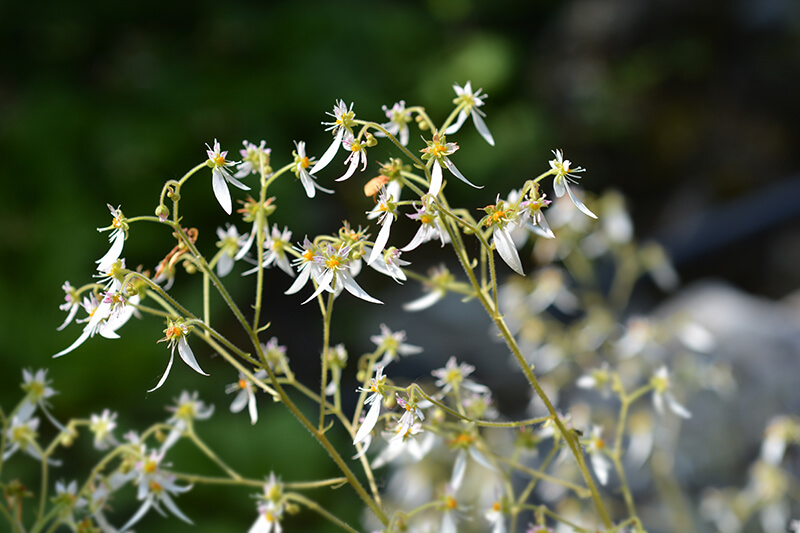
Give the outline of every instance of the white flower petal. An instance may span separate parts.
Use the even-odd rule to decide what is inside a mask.
[[[250,190],[250,187],[244,184],[231,175],[227,173],[225,173],[225,178],[229,183],[242,190]]]
[[[176,505],[172,499],[167,492],[162,492],[160,499],[171,513],[183,521],[189,524],[194,524]]]
[[[585,206],[582,201],[575,196],[568,184],[565,185],[568,194],[574,205],[582,212],[588,216],[592,218],[597,219],[598,217]]]
[[[61,331],[69,324],[73,321],[75,316],[77,313],[80,306],[76,303],[71,306],[68,315],[63,323],[57,329],[57,331]]]
[[[606,485],[608,481],[608,473],[611,465],[606,457],[599,452],[590,453],[590,460],[594,471],[601,485]]]
[[[454,491],[457,491],[460,487],[463,481],[466,467],[467,454],[466,450],[461,449],[457,454],[450,480],[450,485]]]
[[[463,125],[467,118],[467,113],[462,109],[459,113],[455,122],[448,127],[444,132],[445,135],[450,135],[457,132]]]
[[[253,392],[248,391],[247,395],[248,401],[248,410],[250,417],[252,426],[256,424],[258,420],[258,413],[255,395]]]
[[[169,361],[167,367],[159,381],[155,387],[146,392],[152,392],[156,390],[161,387],[166,380],[168,376],[174,361],[174,352],[175,351],[171,352]]]
[[[521,263],[518,252],[510,235],[506,228],[496,228],[493,233],[493,241],[498,252],[507,265],[519,274],[524,276],[524,272]]]
[[[311,170],[311,174],[315,174],[320,170],[321,170],[329,164],[335,156],[337,151],[341,144],[345,129],[343,127],[339,127],[335,139]]]
[[[562,197],[566,192],[567,188],[565,184],[566,180],[563,176],[556,176],[553,183],[553,187],[556,197]]]
[[[356,444],[364,440],[369,434],[377,423],[380,413],[382,403],[382,399],[379,395],[373,402],[368,412],[354,439],[353,444]]]
[[[192,350],[187,341],[185,337],[181,337],[178,343],[178,349],[180,356],[187,365],[198,373],[207,376],[210,374],[205,373],[199,366],[196,360]]]
[[[341,270],[338,274],[338,279],[347,291],[351,294],[361,299],[372,303],[383,304],[383,302],[371,296],[358,285],[354,279]]]
[[[391,226],[394,219],[393,215],[390,213],[386,213],[384,222],[375,241],[375,245],[370,254],[367,263],[369,265],[379,257],[387,244],[390,233]]]
[[[360,157],[359,153],[353,153],[350,157],[350,162],[348,168],[345,173],[340,177],[334,181],[342,181],[346,180],[351,177],[354,173],[360,161]]]
[[[310,276],[311,270],[311,265],[307,266],[307,267],[300,271],[298,277],[294,281],[290,287],[283,294],[289,295],[294,294],[303,288],[307,282]]]
[[[145,500],[143,504],[124,526],[118,530],[118,533],[123,533],[132,526],[136,523],[147,513],[149,509],[153,504],[153,498],[151,497]]]
[[[237,394],[230,406],[230,411],[234,413],[241,412],[248,403],[248,396],[247,391],[243,389]]]
[[[117,229],[112,234],[111,239],[110,237],[111,246],[107,253],[100,259],[95,262],[98,263],[97,270],[103,272],[108,272],[111,268],[113,264],[120,256],[124,247],[125,233],[121,229]]]
[[[402,307],[405,311],[414,312],[420,311],[432,306],[445,296],[445,292],[434,290],[413,301],[403,304]]]
[[[491,146],[495,146],[495,142],[488,128],[479,113],[474,109],[471,111],[471,115],[476,128],[479,133]]]
[[[666,393],[665,397],[666,397],[667,404],[671,411],[681,418],[688,419],[692,418],[691,412],[678,402],[671,393]]]
[[[484,186],[478,186],[474,184],[464,177],[453,163],[449,159],[448,157],[442,157],[441,160],[451,173],[455,176],[462,181],[475,188],[481,189]]]
[[[232,210],[231,197],[221,170],[214,169],[212,173],[212,185],[215,196],[221,206],[226,213],[230,215]]]
[[[436,197],[441,189],[443,179],[442,174],[442,169],[437,159],[433,164],[431,170],[431,180],[429,189],[427,193]]]
[[[232,270],[234,266],[234,259],[227,254],[228,253],[223,253],[220,257],[217,263],[217,273],[220,278],[228,275]]]
[[[315,187],[311,177],[307,172],[301,171],[299,174],[301,183],[304,188],[308,198],[314,198],[315,194]]]

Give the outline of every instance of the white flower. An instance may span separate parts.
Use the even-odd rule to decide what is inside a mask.
[[[322,270],[315,260],[315,258],[320,249],[306,237],[303,244],[292,248],[299,253],[300,257],[294,260],[293,262],[298,272],[298,276],[289,288],[283,293],[289,295],[294,294],[303,288],[311,278],[318,280],[322,274]]]
[[[434,385],[441,388],[444,395],[453,390],[457,390],[461,387],[479,393],[488,393],[489,389],[466,378],[475,371],[475,367],[465,363],[458,364],[455,356],[451,356],[443,368],[433,370],[431,373],[434,377],[438,378]]]
[[[127,530],[136,523],[148,512],[151,507],[162,515],[166,515],[159,507],[161,503],[174,515],[186,523],[192,524],[191,520],[179,509],[173,500],[171,494],[177,494],[187,492],[192,486],[180,486],[175,483],[175,476],[161,471],[160,464],[163,459],[164,451],[153,451],[148,456],[142,445],[142,458],[136,464],[134,470],[135,477],[134,482],[138,487],[137,492],[137,499],[143,502],[139,509],[119,531],[121,533]]]
[[[448,285],[454,281],[453,276],[445,266],[433,268],[429,274],[430,281],[425,282],[424,290],[428,293],[415,300],[406,303],[402,306],[404,310],[411,312],[421,311],[430,307],[446,296],[448,289]]]
[[[313,158],[309,158],[306,154],[304,141],[295,142],[296,150],[293,154],[294,158],[294,163],[292,170],[301,182],[308,197],[313,199],[316,189],[326,193],[333,193],[333,191],[322,187],[318,185],[315,179],[311,174],[315,172],[317,168],[314,164]],[[310,173],[308,169],[311,165],[315,167]]]
[[[389,121],[381,125],[392,135],[399,138],[401,145],[407,146],[409,139],[409,129],[408,124],[412,121],[411,112],[405,108],[405,101],[401,100],[393,105],[391,109],[384,105],[382,109]],[[382,131],[375,134],[382,135]]]
[[[384,355],[378,364],[383,367],[387,366],[391,362],[398,359],[402,356],[417,354],[423,351],[423,347],[407,344],[405,343],[406,337],[405,331],[393,332],[384,324],[380,324],[381,334],[372,336],[369,339],[378,346],[378,351],[382,351]]]
[[[383,394],[386,378],[383,374],[383,366],[377,365],[375,377],[371,379],[370,384],[368,388],[359,387],[358,392],[372,392],[372,394],[365,399],[364,404],[371,406],[365,417],[354,438],[353,444],[357,444],[367,438],[378,421],[383,400]]]
[[[606,485],[608,481],[608,474],[611,467],[610,461],[606,456],[604,451],[606,446],[605,442],[602,438],[602,427],[595,425],[592,430],[590,438],[586,448],[589,454],[592,467],[599,481],[602,485]]]
[[[168,346],[171,350],[170,357],[167,367],[164,373],[156,386],[147,392],[151,392],[161,387],[169,374],[174,360],[174,355],[175,347],[177,346],[181,359],[191,368],[202,375],[209,376],[199,366],[191,348],[188,344],[186,338],[191,328],[184,323],[183,319],[172,320],[168,318],[168,326],[164,331],[165,337],[158,342],[168,341]]]
[[[251,421],[254,426],[258,419],[258,413],[256,404],[255,387],[251,381],[243,374],[239,372],[239,380],[235,383],[228,385],[225,389],[226,394],[237,393],[230,407],[231,412],[237,413],[241,411],[247,406]],[[260,370],[253,375],[258,379],[263,379],[268,376],[265,370]]]
[[[352,136],[352,127],[355,114],[352,110],[352,102],[349,111],[343,100],[339,99],[335,104],[333,113],[325,113],[334,118],[334,122],[322,123],[329,126],[325,131],[330,131],[334,136],[333,142],[321,157],[311,172],[313,174],[324,168],[331,162],[343,140],[344,134],[347,130]]]
[[[411,399],[407,400],[396,394],[397,404],[405,410],[398,422],[395,436],[390,441],[401,439],[405,437],[418,422],[424,421],[425,417],[420,407],[420,402],[412,401]],[[425,400],[424,405],[428,406],[433,405],[429,402]]]
[[[53,425],[61,431],[65,431],[64,426],[57,421],[49,411],[47,399],[59,393],[50,386],[51,381],[46,379],[47,369],[40,369],[34,374],[23,368],[23,381],[22,388],[27,394],[25,402],[31,405],[33,411],[37,405],[42,410]]]
[[[473,93],[470,80],[468,81],[463,88],[457,84],[452,85],[457,97],[452,102],[462,107],[456,121],[445,130],[445,134],[449,135],[458,131],[466,120],[468,112],[472,118],[474,125],[479,133],[490,145],[494,146],[495,142],[488,128],[482,118],[485,114],[478,108],[484,104],[483,100],[489,95],[481,95],[482,88]]]
[[[482,186],[475,185],[465,178],[452,162],[447,158],[460,148],[456,143],[447,143],[445,136],[435,132],[431,141],[426,141],[427,147],[419,151],[423,152],[422,159],[429,160],[431,179],[428,194],[434,196],[438,195],[442,185],[443,180],[442,173],[442,166],[446,167],[452,174],[462,181],[475,188],[482,188]]]
[[[100,259],[95,262],[98,264],[97,270],[103,272],[110,270],[112,265],[118,260],[122,252],[124,246],[124,242],[127,236],[128,226],[127,222],[119,207],[115,209],[111,205],[107,204],[113,218],[111,226],[107,228],[98,228],[98,231],[104,231],[108,229],[112,229],[109,239],[111,246],[108,252]]]
[[[513,204],[508,204],[504,201],[500,200],[498,195],[496,204],[488,206],[484,208],[487,214],[481,221],[481,225],[493,228],[493,243],[498,253],[507,265],[520,275],[524,275],[524,273],[517,249],[511,234],[511,229],[518,221],[518,216]]]
[[[506,533],[507,529],[505,523],[505,518],[503,513],[501,502],[495,501],[491,509],[484,514],[485,517],[492,527],[491,533]]]
[[[346,180],[353,175],[360,162],[362,165],[362,172],[366,169],[367,163],[367,158],[366,151],[367,143],[357,140],[351,132],[347,131],[344,136],[342,143],[343,148],[350,151],[349,155],[346,159],[344,163],[349,165],[345,173],[335,181],[342,181]]]
[[[407,277],[401,268],[410,264],[410,262],[400,259],[401,251],[393,246],[385,250],[382,255],[381,259],[368,264],[373,269],[385,275],[392,277],[396,282],[401,283],[407,279]],[[371,254],[370,248],[365,247],[365,252]]]
[[[219,226],[216,231],[219,240],[216,245],[221,249],[217,265],[216,264],[218,277],[225,277],[232,271],[235,262],[239,256],[239,252],[248,242],[248,234],[239,235],[237,228],[233,225],[228,224],[227,231]]]
[[[68,315],[62,324],[57,328],[57,332],[63,330],[66,326],[72,322],[80,307],[80,299],[77,290],[71,285],[69,281],[64,281],[66,282],[62,285],[62,289],[65,293],[65,303],[60,305],[59,308],[63,311],[67,311]]]
[[[684,406],[677,402],[670,390],[670,383],[669,374],[666,366],[661,366],[651,378],[650,382],[654,389],[653,398],[653,403],[656,410],[659,414],[663,414],[664,408],[663,406],[665,402],[672,412],[682,418],[688,419],[691,418],[691,414]]]
[[[242,157],[242,161],[237,164],[237,171],[234,177],[239,178],[245,177],[251,174],[269,173],[270,169],[269,165],[271,149],[267,148],[264,139],[258,146],[245,140],[243,141],[244,149],[240,149],[240,153]]]
[[[367,260],[367,264],[370,265],[378,258],[388,242],[392,223],[396,217],[397,206],[392,195],[388,191],[387,187],[383,187],[380,192],[378,202],[374,208],[368,213],[367,218],[371,220],[377,218],[381,228],[375,241],[374,246]]]
[[[177,400],[175,406],[167,407],[167,410],[174,413],[167,421],[173,428],[162,445],[162,450],[167,450],[177,441],[195,420],[205,420],[211,417],[214,411],[214,406],[210,405],[206,406],[204,402],[198,399],[198,391],[191,394],[184,390]]]
[[[274,473],[270,473],[270,477],[264,487],[264,495],[258,495],[259,500],[258,509],[259,516],[256,521],[250,529],[248,533],[281,533],[282,530],[280,522],[284,508],[283,486],[276,478]]]
[[[450,241],[449,235],[443,226],[434,201],[427,202],[423,201],[421,205],[414,214],[407,215],[410,219],[420,221],[421,225],[410,242],[400,250],[406,252],[413,250],[421,244],[437,238],[440,239],[443,246]]]
[[[588,216],[595,219],[598,217],[586,207],[581,200],[576,197],[570,188],[570,181],[575,181],[579,178],[573,173],[585,171],[582,167],[571,168],[571,161],[563,159],[563,152],[560,150],[553,150],[556,159],[550,161],[551,173],[555,175],[553,186],[557,197],[562,197],[566,192],[573,203],[579,210]]]
[[[99,450],[107,450],[111,445],[115,446],[118,444],[112,432],[117,427],[116,419],[118,413],[112,413],[109,409],[105,409],[101,415],[91,414],[89,429],[94,435],[94,447]]]
[[[350,246],[341,245],[336,248],[329,244],[315,256],[314,260],[323,271],[317,281],[319,285],[317,289],[303,304],[308,302],[315,298],[324,291],[339,294],[343,288],[351,294],[363,300],[373,303],[383,304],[383,302],[371,296],[359,286],[349,272],[350,266]]]
[[[42,458],[36,439],[38,435],[37,431],[39,424],[39,418],[29,418],[34,410],[30,409],[20,409],[20,412],[12,418],[11,423],[6,431],[5,440],[6,448],[3,452],[3,460],[5,461],[10,457],[18,450],[22,450],[38,460]]]
[[[216,198],[226,213],[230,215],[232,210],[232,206],[231,197],[226,182],[231,184],[240,189],[245,190],[250,190],[250,188],[235,178],[231,173],[228,167],[236,166],[237,162],[225,160],[228,151],[220,151],[220,143],[215,139],[213,146],[213,150],[207,143],[208,166],[212,168],[212,186]]]

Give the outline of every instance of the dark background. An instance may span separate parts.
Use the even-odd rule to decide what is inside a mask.
[[[138,2],[131,4],[7,2],[0,6],[0,143],[3,191],[0,195],[0,401],[7,412],[18,399],[22,368],[48,367],[60,395],[53,400],[59,418],[84,417],[108,407],[120,413],[120,432],[141,428],[167,414],[162,408],[185,387],[217,406],[217,415],[198,430],[235,468],[256,478],[274,469],[288,482],[336,475],[329,460],[283,410],[260,397],[261,421],[252,429],[246,416],[229,416],[222,386],[236,376],[195,344],[200,363],[213,377],[203,379],[178,362],[164,388],[148,395],[167,363],[161,324],[151,319],[126,325],[118,342],[95,338],[61,360],[49,359],[80,334],[76,326],[58,334],[62,281],[85,284],[108,244],[94,229],[110,223],[106,204],[121,205],[127,216],[153,213],[163,181],[178,177],[205,158],[204,145],[217,138],[234,156],[243,139],[268,141],[276,168],[291,161],[292,140],[306,140],[310,154],[320,155],[331,138],[320,125],[338,97],[353,103],[358,117],[382,120],[380,106],[400,100],[425,106],[435,121],[442,121],[452,104],[452,83],[470,81],[490,95],[483,109],[498,146],[489,149],[468,123],[459,135],[458,166],[468,178],[487,187],[479,192],[457,183],[449,193],[454,202],[479,208],[546,169],[551,149],[561,147],[575,163],[587,168],[581,184],[594,193],[613,187],[625,195],[640,239],[655,238],[668,247],[684,280],[719,276],[753,293],[778,299],[797,287],[800,279],[800,194],[797,81],[800,77],[800,6],[788,0],[691,1],[589,0],[555,2],[429,0],[414,2]],[[396,152],[370,152],[370,170],[334,187],[337,195],[309,200],[291,179],[275,185],[279,206],[272,222],[290,226],[297,241],[306,233],[333,232],[346,216],[357,226],[372,203],[360,193],[365,179],[374,175],[376,161]],[[268,278],[266,316],[295,366],[315,368],[322,336],[316,309],[280,295],[289,282],[281,272]],[[194,531],[244,530],[256,517],[250,490],[197,487],[177,502],[200,526]],[[408,329],[411,342],[425,346],[442,342],[413,335],[414,320],[431,320],[436,311],[389,323],[388,314],[348,297],[340,300],[334,320],[334,342],[347,342],[352,360],[371,347],[367,338],[383,322]],[[225,219],[211,192],[210,178],[202,172],[184,188],[186,222],[200,228],[200,250],[214,253],[214,229]],[[124,249],[128,264],[151,268],[173,246],[162,228],[136,225]],[[308,493],[357,524],[360,508],[350,489]],[[70,463],[51,477],[68,479],[88,470],[94,459],[86,436],[64,454]],[[402,293],[371,274],[360,283],[372,293],[405,302],[419,294],[419,286],[409,282]],[[197,310],[201,280],[183,275],[176,285],[176,295]],[[176,469],[206,469],[187,445],[172,453]],[[148,515],[142,525],[150,532],[179,530],[182,524]],[[286,523],[292,530],[319,530],[308,512]],[[246,301],[253,279],[230,276],[231,288]],[[414,261],[422,269],[443,259],[436,246]],[[112,520],[119,525],[135,510],[119,499]],[[319,179],[330,187],[340,158]],[[451,353],[435,353],[430,357],[443,362]],[[216,326],[225,329],[228,319],[221,313]]]

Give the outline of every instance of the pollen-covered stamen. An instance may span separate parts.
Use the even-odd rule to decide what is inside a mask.
[[[446,510],[453,510],[457,508],[458,504],[457,500],[451,495],[447,495],[444,504]]]
[[[500,502],[494,502],[492,506],[492,510],[495,512],[500,512],[501,510],[501,506]]]
[[[303,168],[304,169],[308,168],[310,164],[309,157],[305,156],[307,157],[300,158],[299,162],[299,166]]]
[[[143,471],[147,474],[152,474],[156,472],[158,468],[158,464],[155,460],[148,459],[145,463],[143,467]]]
[[[226,165],[226,161],[223,153],[217,153],[212,160],[212,161],[216,167],[222,167]]]
[[[420,217],[420,221],[424,224],[433,224],[434,218],[432,215],[428,214],[422,214]]]
[[[450,445],[454,447],[467,447],[474,443],[476,439],[472,436],[467,434],[461,434],[451,441],[450,440]]]
[[[333,256],[333,257],[328,258],[325,262],[326,267],[330,269],[335,269],[341,266],[341,264],[340,260],[337,256]]]
[[[163,487],[158,482],[154,481],[152,481],[149,485],[150,492],[159,493],[163,491]]]
[[[239,379],[238,382],[238,387],[241,389],[245,389],[249,388],[248,383],[247,381],[243,379]]]
[[[119,216],[115,216],[112,222],[112,226],[117,229],[121,228],[123,224],[122,220]]]

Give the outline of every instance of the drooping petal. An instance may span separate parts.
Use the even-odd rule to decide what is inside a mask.
[[[462,109],[459,113],[457,117],[456,121],[447,128],[444,133],[446,135],[450,135],[457,132],[463,125],[467,118],[467,113]]]
[[[129,520],[123,527],[118,530],[119,533],[123,533],[136,523],[147,513],[149,509],[153,504],[153,498],[151,497],[145,500],[143,504]]]
[[[189,524],[194,524],[177,506],[167,492],[162,492],[160,499],[171,513],[183,521]]]
[[[112,234],[110,240],[111,246],[107,253],[100,259],[95,262],[98,263],[97,270],[103,272],[108,272],[112,266],[119,258],[123,250],[125,238],[125,233],[121,229],[117,229]]]
[[[519,255],[507,227],[501,228],[495,228],[493,235],[493,241],[498,252],[507,265],[519,274],[524,276],[524,273]]]
[[[472,109],[471,114],[474,123],[477,130],[482,137],[492,146],[496,145],[495,144],[494,140],[488,128],[479,113],[476,109]]]
[[[363,289],[358,285],[354,279],[344,272],[338,272],[338,279],[347,291],[351,294],[361,299],[372,303],[383,304],[383,302],[371,296]]]
[[[290,287],[283,294],[289,295],[294,294],[303,288],[307,283],[311,273],[312,266],[308,265],[307,267],[300,271],[298,277],[294,281]]]
[[[242,190],[250,190],[250,187],[244,184],[238,180],[230,174],[226,172],[224,172],[226,181],[238,188]]]
[[[369,434],[377,423],[380,414],[382,399],[379,395],[372,403],[370,409],[365,417],[363,422],[356,434],[353,443],[354,445],[364,440]]]
[[[247,395],[248,403],[247,401],[249,415],[251,420],[251,425],[255,425],[258,420],[258,412],[256,402],[255,394],[248,390]]]
[[[376,239],[374,247],[368,258],[367,263],[369,265],[376,260],[380,256],[388,241],[390,234],[391,225],[394,219],[393,215],[390,213],[386,213],[385,218],[380,231]]]
[[[559,175],[554,179],[553,183],[553,187],[556,197],[562,197],[566,192],[567,188],[565,184],[566,180],[564,177]]]
[[[304,188],[308,198],[314,198],[315,194],[315,188],[314,184],[310,175],[306,172],[300,171],[300,177],[301,183]]]
[[[221,206],[226,213],[230,216],[232,209],[231,196],[226,184],[224,174],[218,169],[214,169],[212,173],[212,185],[215,196]]]
[[[462,449],[457,454],[452,473],[450,481],[450,484],[454,491],[458,490],[462,484],[466,468],[467,454],[466,450]]]
[[[360,161],[360,152],[351,153],[349,166],[345,173],[340,177],[336,179],[337,182],[346,180],[352,176],[357,168]]]
[[[230,412],[237,413],[243,410],[246,405],[248,404],[249,396],[246,389],[242,389],[236,396],[230,406]]]
[[[166,369],[156,386],[146,392],[152,392],[156,390],[161,387],[166,380],[168,376],[174,361],[174,350],[170,353],[170,358]]]
[[[187,341],[185,337],[181,337],[178,343],[178,350],[181,357],[184,362],[194,370],[198,373],[207,376],[210,374],[205,373],[199,366],[196,360],[192,350]]]
[[[77,313],[80,306],[75,302],[70,308],[68,315],[65,320],[57,329],[57,331],[61,331],[69,324],[73,321]]]
[[[406,252],[411,251],[418,247],[421,244],[425,242],[428,233],[428,229],[425,224],[422,224],[410,242],[404,247],[400,249],[402,252]]]
[[[692,416],[691,412],[678,402],[671,393],[667,392],[665,396],[669,409],[678,416],[685,419],[690,419]]]
[[[608,473],[611,466],[607,458],[600,452],[595,452],[590,454],[590,460],[594,471],[601,485],[606,485],[608,481]]]
[[[442,157],[441,160],[450,172],[455,176],[462,181],[475,188],[481,189],[484,186],[478,186],[474,184],[464,177],[456,167],[449,159],[448,157]]]
[[[217,264],[217,273],[220,278],[228,275],[232,270],[234,266],[234,259],[226,253],[223,253],[220,257]]]
[[[443,298],[445,294],[443,291],[434,290],[413,301],[403,304],[402,307],[405,311],[414,312],[420,311],[430,307]]]
[[[431,180],[429,189],[428,194],[435,196],[437,195],[441,189],[443,179],[442,174],[442,169],[438,160],[435,160],[432,166],[431,171]]]
[[[255,239],[256,233],[256,229],[254,224],[253,232],[251,231],[245,243],[237,253],[234,257],[234,261],[238,261],[246,255],[252,246]]]
[[[315,174],[327,166],[334,158],[338,149],[339,149],[344,134],[345,128],[340,127],[332,143],[311,170],[311,174]]]
[[[598,217],[585,206],[582,201],[575,196],[568,184],[565,185],[566,190],[571,200],[576,207],[582,212],[588,216],[592,218],[597,219]]]

